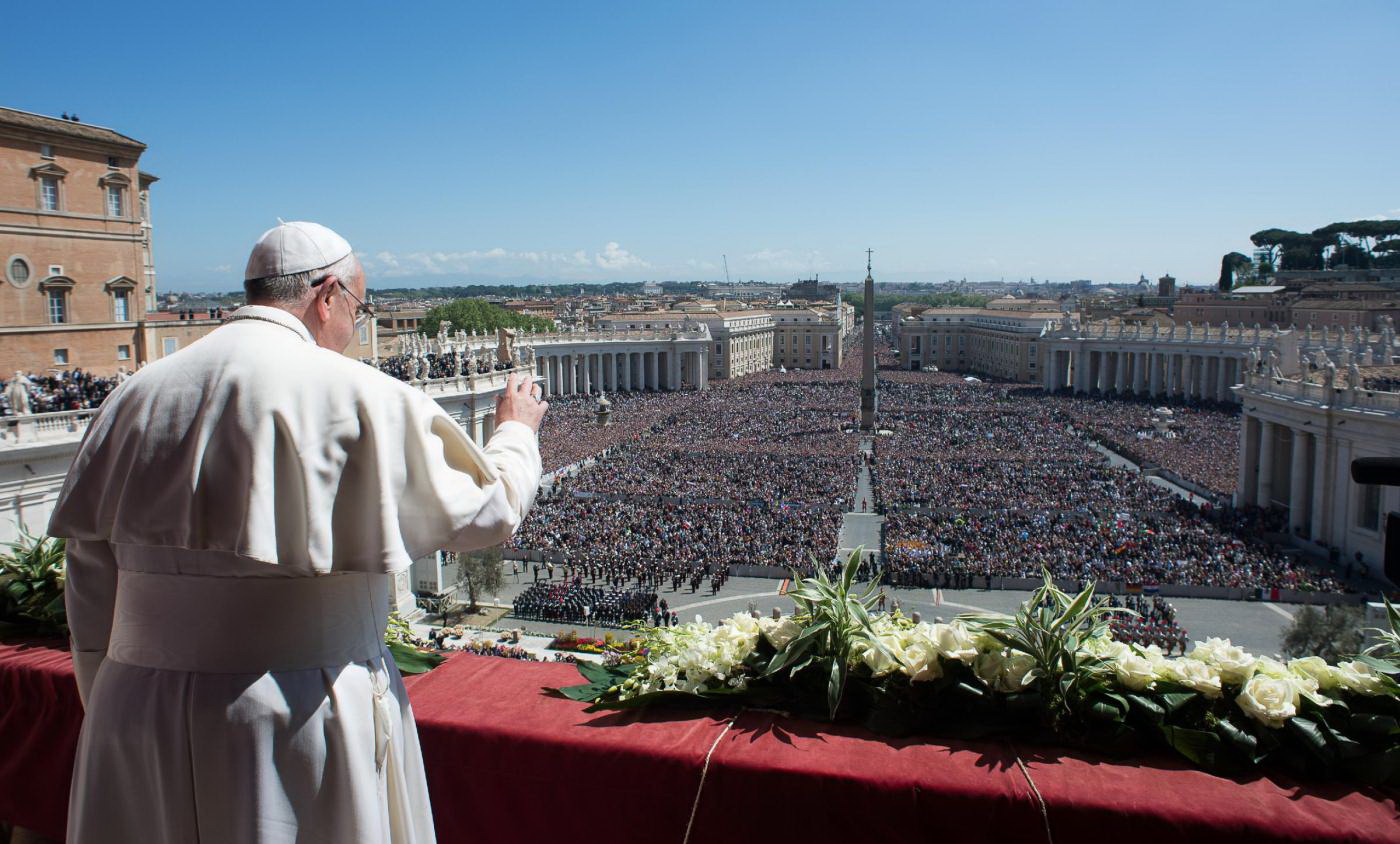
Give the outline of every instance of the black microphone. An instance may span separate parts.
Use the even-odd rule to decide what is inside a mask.
[[[1351,470],[1353,481],[1359,484],[1387,486],[1400,486],[1400,458],[1392,457],[1368,457],[1353,460],[1351,464]]]

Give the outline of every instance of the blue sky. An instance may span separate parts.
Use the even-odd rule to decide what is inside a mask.
[[[1400,75],[1396,71],[1400,2],[1215,2],[1202,3],[530,3],[150,4],[64,4],[57,29],[53,9],[26,3],[6,11],[7,30],[49,35],[8,39],[0,61],[0,104],[48,114],[69,111],[147,142],[142,168],[161,176],[153,197],[159,282],[165,290],[235,289],[251,242],[277,218],[318,220],[342,232],[365,257],[373,287],[525,277],[585,281],[722,277],[721,253],[735,277],[783,281],[816,272],[839,282],[863,277],[864,248],[876,249],[877,278],[895,280],[1091,278],[1104,283],[1170,272],[1189,283],[1213,282],[1221,253],[1248,247],[1247,234],[1269,226],[1308,229],[1339,219],[1400,215]]]

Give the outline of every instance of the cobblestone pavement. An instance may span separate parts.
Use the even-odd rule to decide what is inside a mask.
[[[1298,606],[1263,602],[1171,598],[1178,612],[1178,619],[1194,642],[1213,635],[1228,639],[1254,653],[1273,654],[1278,651],[1280,637]],[[686,585],[677,593],[664,586],[659,595],[688,622],[698,615],[711,622],[749,608],[750,604],[764,614],[779,606],[785,614],[792,611],[792,601],[777,594],[783,582],[764,578],[732,578],[717,595],[711,595],[707,586],[692,594]],[[898,599],[904,612],[919,611],[928,621],[940,616],[944,621],[965,612],[1011,612],[1029,596],[1030,592],[1005,590],[943,590],[943,606],[935,606],[931,589],[890,589],[886,592],[891,599]],[[625,636],[626,631],[564,623],[523,620],[508,615],[499,622],[503,627],[521,627],[532,632],[548,634],[564,630],[576,630],[580,635],[601,636],[606,632]],[[506,585],[496,603],[507,604],[529,584],[532,576],[528,570],[516,580],[506,568]]]

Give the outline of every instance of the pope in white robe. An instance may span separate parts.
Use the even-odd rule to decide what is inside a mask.
[[[363,306],[364,276],[344,239],[313,223],[288,223],[267,232],[254,248],[247,273],[250,303],[209,335],[137,372],[113,392],[92,422],[62,491],[48,531],[68,540],[67,604],[78,684],[86,708],[70,801],[68,839],[77,842],[433,842],[434,829],[415,726],[403,684],[383,641],[394,573],[438,549],[469,551],[502,542],[517,528],[533,502],[541,472],[536,432],[545,407],[528,377],[514,377],[498,404],[496,432],[482,449],[426,394],[339,353],[369,309]]]

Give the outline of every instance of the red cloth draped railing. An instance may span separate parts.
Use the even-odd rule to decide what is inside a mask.
[[[1168,758],[1128,765],[1080,753],[1001,742],[939,742],[881,739],[853,727],[818,725],[759,711],[701,714],[666,711],[587,714],[579,703],[545,696],[540,688],[578,682],[575,668],[461,654],[408,684],[420,731],[439,838],[443,842],[658,842],[758,840],[871,840],[1028,841],[1096,839],[1126,841],[1400,841],[1400,820],[1395,793],[1335,785],[1300,785],[1276,774],[1232,781],[1191,769]],[[0,819],[61,839],[81,712],[66,652],[43,646],[0,645]]]

